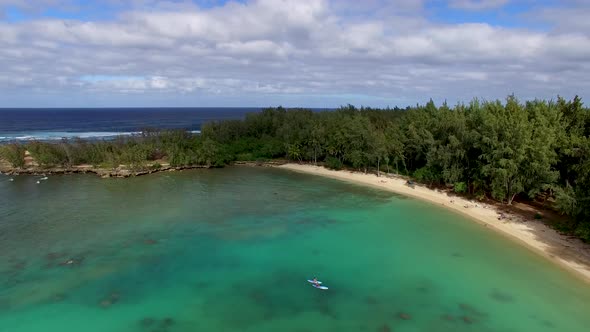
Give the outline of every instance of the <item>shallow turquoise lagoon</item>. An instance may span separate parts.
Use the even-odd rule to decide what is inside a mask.
[[[31,332],[116,331],[143,332],[229,331],[532,331],[587,332],[590,328],[590,286],[508,240],[456,214],[422,202],[379,191],[332,180],[275,169],[238,167],[222,169],[162,173],[144,177],[105,180],[92,176],[53,176],[37,185],[38,177],[0,177],[0,331]],[[316,275],[330,290],[316,290],[305,281]]]

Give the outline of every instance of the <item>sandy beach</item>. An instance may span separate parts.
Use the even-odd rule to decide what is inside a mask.
[[[494,230],[512,239],[573,273],[590,284],[590,246],[577,239],[562,235],[538,220],[528,219],[513,215],[509,215],[504,219],[499,219],[499,210],[494,206],[449,195],[445,192],[431,189],[416,185],[413,189],[406,185],[406,181],[402,178],[382,175],[378,177],[374,174],[368,174],[346,170],[336,171],[327,169],[319,166],[296,164],[289,163],[278,167],[284,169],[327,177],[375,187],[426,201],[462,214],[479,223],[484,227]]]

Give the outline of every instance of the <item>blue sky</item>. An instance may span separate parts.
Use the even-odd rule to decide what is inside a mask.
[[[389,106],[423,103],[432,98],[436,101],[467,102],[473,98],[502,99],[512,92],[522,99],[585,96],[590,64],[590,4],[582,0],[389,0],[250,0],[246,1],[70,0],[0,0],[0,107],[219,106],[267,106],[271,105],[329,107],[350,103],[358,105]]]
[[[114,20],[122,12],[134,10],[155,10],[169,8],[171,3],[180,6],[193,5],[203,9],[209,9],[226,5],[229,2],[233,2],[245,4],[249,1],[204,0],[182,1],[168,1],[164,6],[155,1],[123,1],[73,0],[71,1],[63,2],[61,6],[44,6],[40,7],[19,5],[17,1],[9,1],[3,6],[4,20],[14,22],[44,18],[67,19],[74,19],[87,21],[106,20]],[[488,9],[475,10],[452,6],[452,1],[424,1],[423,7],[427,13],[427,17],[434,21],[447,23],[484,22],[494,25],[509,26],[520,26],[525,27],[530,26],[531,22],[522,22],[521,15],[529,12],[532,8],[549,7],[561,7],[560,2],[555,0],[523,1],[508,1],[504,4]]]

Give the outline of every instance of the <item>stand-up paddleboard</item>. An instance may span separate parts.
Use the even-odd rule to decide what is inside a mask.
[[[312,286],[318,289],[326,290],[329,288],[325,286],[321,286],[322,282],[320,281],[317,282],[318,285],[317,285],[312,281],[314,280],[307,280],[308,282],[312,284]]]

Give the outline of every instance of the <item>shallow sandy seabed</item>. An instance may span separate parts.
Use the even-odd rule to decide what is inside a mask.
[[[513,239],[570,271],[590,284],[590,246],[577,239],[572,239],[559,233],[541,222],[533,219],[525,220],[516,216],[511,216],[510,220],[505,219],[499,220],[499,210],[493,206],[472,201],[460,197],[450,196],[444,192],[419,186],[412,188],[406,185],[405,179],[389,176],[378,177],[374,174],[368,174],[343,170],[337,171],[318,166],[291,163],[277,167],[284,169],[327,177],[379,188],[426,201],[455,211],[467,216],[485,226]]]

